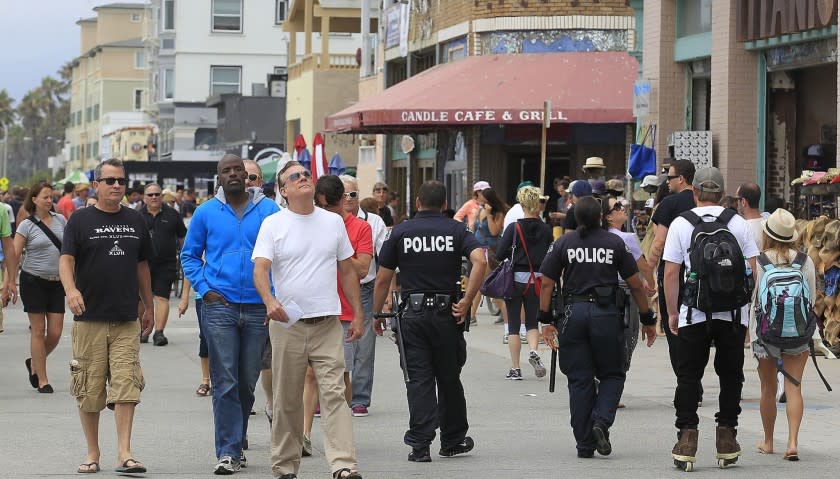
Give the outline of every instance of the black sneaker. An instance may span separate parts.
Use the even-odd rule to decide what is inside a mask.
[[[277,479],[297,479],[297,478],[296,474],[292,473],[288,473],[278,477]]]
[[[505,379],[508,380],[522,380],[523,378],[522,379],[521,369],[516,368],[518,369],[510,369],[508,374],[507,374]]]
[[[413,462],[432,462],[429,447],[423,448],[413,448],[408,457],[408,461]]]
[[[466,453],[471,451],[474,447],[474,442],[471,437],[467,436],[462,442],[453,446],[446,448],[440,448],[439,455],[443,457],[451,457],[457,455]]]
[[[149,342],[149,336],[141,333],[140,338],[140,343],[142,343],[144,344]]]
[[[153,342],[155,346],[164,346],[168,344],[168,340],[163,333],[163,331],[156,331],[153,335]]]
[[[607,426],[599,423],[596,423],[591,430],[596,442],[596,449],[599,454],[605,456],[610,455],[612,451],[609,439],[609,432]]]
[[[577,457],[580,458],[593,458],[594,456],[594,451],[592,450],[578,450],[577,453]]]

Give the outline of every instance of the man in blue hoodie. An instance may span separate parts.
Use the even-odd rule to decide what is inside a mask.
[[[260,369],[261,359],[268,332],[265,322],[266,309],[254,286],[251,256],[262,221],[280,209],[274,202],[266,199],[259,188],[246,188],[247,173],[242,158],[228,153],[220,161],[217,167],[219,190],[215,197],[199,206],[192,218],[181,254],[181,260],[184,271],[194,288],[203,298],[202,317],[209,351],[214,413],[216,455],[218,462],[214,470],[215,474],[224,475],[233,474],[246,464],[242,450],[249,417],[255,398],[254,392]]]

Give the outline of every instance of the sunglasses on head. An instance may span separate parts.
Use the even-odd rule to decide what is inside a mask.
[[[617,201],[613,206],[610,211],[620,211],[624,210],[624,205],[619,201]]]
[[[126,178],[120,178],[109,177],[105,178],[100,178],[95,181],[102,182],[103,182],[110,186],[112,186],[116,183],[117,183],[121,186],[123,186],[127,185],[129,180]]]
[[[146,196],[151,197],[160,197],[161,195],[161,193],[157,192],[155,193],[145,193]]]
[[[260,177],[260,176],[255,174],[251,174],[246,178],[252,182],[253,182],[257,181]]]
[[[302,177],[309,179],[313,176],[312,175],[311,172],[307,170],[303,170],[303,171],[290,174],[287,178],[287,182],[297,182]]]
[[[345,192],[344,195],[345,198],[354,199],[358,198],[358,192],[352,191],[354,192]]]

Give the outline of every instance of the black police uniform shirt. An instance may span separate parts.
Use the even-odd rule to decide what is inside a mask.
[[[137,263],[148,260],[152,254],[152,245],[148,229],[138,211],[122,206],[117,213],[106,212],[94,207],[83,208],[75,212],[68,220],[62,243],[62,254],[74,256],[76,285],[82,294],[86,311],[81,315],[75,316],[74,320],[107,321],[136,321],[139,289],[137,274]]]
[[[184,238],[187,230],[182,219],[177,211],[163,203],[161,211],[155,217],[148,211],[145,205],[139,210],[150,233],[153,245],[153,255],[149,262],[151,267],[161,267],[175,271],[177,264],[177,241]]]
[[[445,217],[441,213],[434,211],[419,211],[415,217],[394,227],[381,249],[379,256],[380,266],[393,270],[399,267],[403,295],[414,293],[456,293],[457,283],[461,278],[461,256],[469,257],[474,249],[481,247],[471,232],[467,231],[465,224]]]
[[[590,232],[583,240],[577,231],[564,235],[552,245],[540,268],[541,273],[556,282],[562,273],[563,285],[563,294],[581,295],[591,293],[594,287],[603,286],[617,286],[618,280],[616,273],[626,280],[638,272],[637,264],[628,248],[620,237],[602,229]]]

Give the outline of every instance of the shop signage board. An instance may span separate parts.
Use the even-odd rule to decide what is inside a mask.
[[[737,30],[739,40],[745,42],[828,27],[837,23],[837,0],[737,0],[736,11]]]
[[[672,133],[669,139],[669,146],[673,146],[674,153],[674,159],[686,159],[691,161],[697,169],[705,167],[709,167],[713,166],[712,147],[712,131],[678,131]]]
[[[637,80],[634,85],[634,98],[633,113],[635,117],[639,118],[647,116],[649,113],[649,108],[651,88],[650,82],[646,80]]]
[[[394,4],[385,11],[386,23],[385,48],[388,49],[398,46],[400,41],[400,29],[401,11],[400,4]]]

